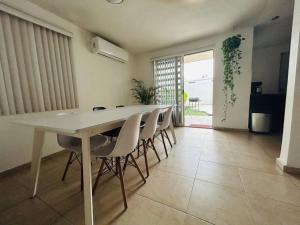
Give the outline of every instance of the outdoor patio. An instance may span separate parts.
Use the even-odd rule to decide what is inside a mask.
[[[212,127],[212,105],[203,105],[200,103],[197,104],[188,102],[185,106],[185,126],[193,127],[210,128]]]

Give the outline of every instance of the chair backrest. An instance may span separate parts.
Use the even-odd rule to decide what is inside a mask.
[[[146,140],[150,138],[153,138],[153,136],[155,133],[157,126],[158,118],[160,114],[160,109],[156,109],[149,115],[145,122],[145,125],[140,135],[140,139],[142,139]]]
[[[79,138],[69,136],[58,134],[57,135],[57,141],[60,146],[67,149],[71,147],[76,145],[80,145],[81,143],[81,139]]]
[[[173,106],[169,107],[168,107],[167,111],[164,114],[163,120],[159,128],[160,129],[167,129],[169,127],[171,120],[172,113],[173,109]]]
[[[98,111],[107,109],[105,108],[107,107],[98,106],[94,107],[93,106],[93,111]]]
[[[57,134],[57,141],[60,146],[67,149],[71,147],[72,146],[79,144],[81,144],[81,139],[79,138],[74,137],[65,135]],[[70,115],[74,113],[72,112],[61,112],[63,113],[59,113],[55,116],[61,116]]]
[[[140,128],[140,124],[142,116],[142,115],[143,114],[140,113],[133,115],[126,120],[121,129],[115,146],[114,149],[110,155],[116,157],[125,156],[132,152],[135,148],[137,145],[139,137]]]

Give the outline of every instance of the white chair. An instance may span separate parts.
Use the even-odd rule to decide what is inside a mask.
[[[158,118],[160,114],[160,109],[156,109],[148,116],[145,122],[144,128],[142,129],[139,140],[141,140],[143,146],[143,150],[145,161],[147,176],[148,178],[149,174],[149,170],[147,156],[147,152],[149,148],[149,147],[154,150],[155,153],[158,160],[159,162],[160,160],[160,158],[154,145],[153,140],[157,127]],[[124,170],[125,170],[128,158],[125,159]]]
[[[99,179],[102,174],[104,168],[104,164],[110,170],[108,161],[110,157],[111,158],[116,159],[117,169],[117,173],[120,179],[121,186],[123,198],[125,209],[127,209],[126,191],[124,186],[123,173],[121,166],[121,162],[120,161],[121,157],[130,157],[145,184],[146,181],[132,154],[132,153],[137,145],[139,137],[140,124],[142,116],[142,114],[135,114],[127,119],[122,127],[118,137],[116,141],[114,141],[107,145],[99,148],[93,151],[93,153],[97,158],[101,158],[102,160],[93,188],[93,195],[95,191],[99,180]]]
[[[59,134],[57,136],[57,141],[60,146],[66,150],[70,152],[70,153],[64,172],[62,177],[62,181],[64,181],[66,177],[69,167],[74,161],[76,161],[80,164],[81,168],[81,190],[83,190],[83,178],[82,157],[82,153],[81,155],[82,147],[82,143],[80,138],[73,137]],[[98,135],[91,137],[90,142],[91,146],[91,150],[93,150],[100,147],[105,145],[108,143],[108,139],[105,136],[101,135]],[[56,116],[62,116],[67,115],[72,113],[61,113]]]
[[[163,120],[159,127],[157,128],[156,132],[160,134],[161,136],[165,151],[167,158],[168,156],[168,154],[164,138],[166,137],[171,147],[172,147],[172,145],[170,139],[166,130],[170,126],[172,114],[173,109],[172,105],[170,108],[169,106],[166,112],[165,112],[163,116]]]

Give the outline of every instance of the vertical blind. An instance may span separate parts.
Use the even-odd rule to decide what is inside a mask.
[[[154,73],[155,87],[158,87],[157,93],[157,97],[160,104],[170,105],[174,105],[176,110],[175,111],[175,124],[179,126],[183,125],[183,109],[182,111],[183,105],[183,87],[182,64],[182,56],[177,56],[175,57],[167,58],[154,60]]]
[[[62,34],[56,32],[0,11],[0,115],[9,115],[56,110],[69,109],[78,107],[77,93],[71,55],[71,38]]]

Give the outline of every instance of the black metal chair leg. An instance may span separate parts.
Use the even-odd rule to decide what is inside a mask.
[[[160,163],[161,160],[155,147],[153,142],[151,138],[149,140],[155,153],[157,158],[159,161]]]
[[[99,169],[95,182],[93,186],[92,194],[94,194],[95,191],[99,181],[100,175],[101,177],[103,170],[105,162],[106,164],[106,159],[102,159],[102,162]]]
[[[146,180],[141,171],[137,163],[132,154],[129,154],[129,156],[130,156],[132,161],[137,169],[139,174],[144,182],[145,184],[146,182]]]
[[[71,163],[72,157],[73,159],[73,154],[75,153],[71,152],[70,153],[69,158],[66,165],[63,175],[61,180],[64,181],[67,174],[67,172]]]
[[[164,130],[165,133],[168,141],[172,149],[172,145],[170,139],[166,130]]]
[[[165,142],[164,137],[162,129],[160,132],[163,143],[165,152],[166,153],[166,157],[168,157],[168,154]]]

